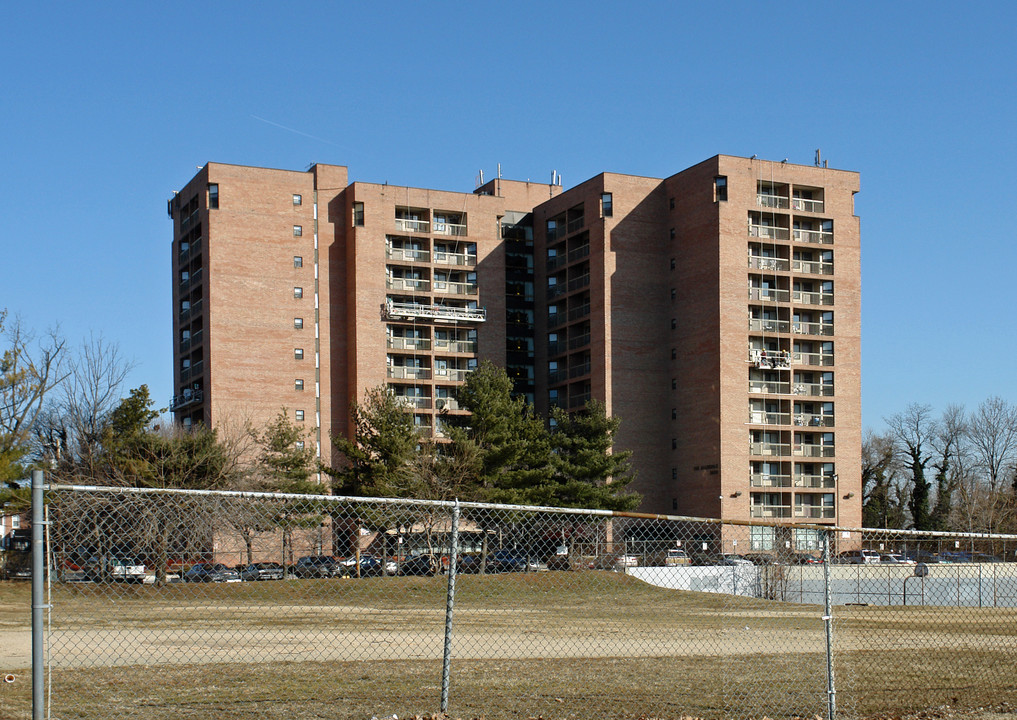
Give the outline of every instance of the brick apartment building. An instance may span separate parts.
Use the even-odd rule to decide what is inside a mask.
[[[507,368],[517,387],[543,412],[552,404],[574,409],[595,398],[622,421],[617,444],[632,451],[645,512],[856,525],[861,524],[860,313],[859,225],[852,203],[859,186],[858,173],[718,155],[665,179],[603,173],[572,188],[494,178],[470,194],[348,181],[346,167],[316,164],[304,172],[208,163],[168,204],[173,223],[174,413],[180,423],[265,422],[285,407],[296,424],[306,426],[323,459],[331,461],[330,435],[346,433],[349,402],[384,383],[401,399],[424,435],[442,436],[441,412],[458,413],[454,391],[482,358]]]

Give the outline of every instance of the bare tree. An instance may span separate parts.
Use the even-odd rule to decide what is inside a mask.
[[[964,455],[966,451],[965,437],[967,430],[967,417],[962,405],[950,405],[946,409],[937,425],[937,431],[931,442],[937,455],[933,465],[936,472],[936,496],[930,519],[932,530],[949,530],[953,508],[953,497],[961,477],[958,471],[964,467]]]
[[[868,431],[864,437],[862,447],[863,515],[863,524],[867,527],[902,528],[904,524],[904,505],[900,466],[895,438],[890,433],[878,434]]]
[[[920,530],[931,529],[930,494],[931,486],[925,475],[925,471],[932,458],[930,451],[939,432],[938,423],[932,415],[931,405],[910,404],[904,412],[895,414],[886,420],[890,431],[898,446],[898,450],[911,476],[911,496],[909,504],[913,527]]]
[[[1003,490],[1003,484],[1017,457],[1017,407],[996,396],[983,401],[971,416],[968,435],[979,466],[991,492],[995,493]]]

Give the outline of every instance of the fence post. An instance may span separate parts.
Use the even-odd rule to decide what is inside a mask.
[[[33,720],[41,720],[45,717],[44,698],[44,619],[43,612],[45,608],[44,583],[45,566],[44,559],[44,499],[43,495],[44,473],[39,470],[33,470],[31,478],[32,508],[32,684]]]
[[[836,696],[833,657],[832,607],[830,571],[831,558],[829,530],[823,530],[823,555],[825,598],[825,611],[823,619],[825,624],[826,640],[827,682],[828,706],[828,720],[835,720],[836,708]]]
[[[451,657],[452,625],[455,595],[455,584],[457,572],[458,540],[458,528],[460,516],[460,506],[457,498],[452,511],[449,556],[447,595],[441,691],[441,713],[447,713],[449,702],[450,669]]]

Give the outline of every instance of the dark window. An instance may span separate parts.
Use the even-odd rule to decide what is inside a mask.
[[[675,199],[673,196],[669,201],[669,206],[672,211],[675,207]]]
[[[677,410],[676,408],[672,408],[671,415],[672,419],[675,420],[677,419]]]
[[[726,176],[719,176],[715,178],[715,201],[727,201],[728,197],[727,190],[727,180]]]
[[[302,236],[302,226],[298,225],[294,225],[293,228],[293,236],[298,237]]]
[[[670,269],[675,271],[676,267],[676,260],[675,258],[671,258],[670,263]]]
[[[677,328],[677,321],[674,317],[671,320],[671,329],[674,330]]]
[[[295,299],[301,299],[303,296],[303,287],[294,287],[293,294]]]
[[[677,449],[677,440],[676,438],[672,438],[671,444],[672,448],[673,449]]]
[[[303,422],[304,420],[304,411],[302,410],[296,410],[295,413],[295,420],[299,422]]]
[[[672,509],[677,511],[678,509],[678,502],[677,498],[673,498],[672,503]]]
[[[676,238],[676,232],[675,228],[671,228],[669,232],[669,235],[671,240],[675,240]]]
[[[677,380],[676,378],[672,378],[671,383],[671,389],[676,391],[677,387]]]
[[[613,198],[611,193],[603,193],[601,196],[601,201],[602,217],[609,217],[613,215]]]
[[[303,260],[302,256],[293,256],[293,264],[294,268],[302,268],[303,264]]]
[[[677,479],[677,468],[672,468],[672,479],[675,480]]]
[[[208,184],[208,205],[209,209],[217,209],[219,206],[219,201],[218,184]]]
[[[677,289],[673,288],[671,290],[671,301],[676,300],[676,290]]]
[[[303,348],[294,348],[294,358],[297,360],[302,360],[304,357],[304,352]]]
[[[295,390],[299,391],[303,391],[304,389],[304,380],[302,379],[295,379]]]
[[[294,328],[297,329],[302,329],[303,327],[303,318],[297,317],[295,318],[294,319]]]
[[[360,202],[354,202],[352,207],[353,211],[353,226],[361,227],[364,226],[364,203]]]
[[[294,206],[298,206],[302,205],[302,196],[299,194],[292,194],[292,201]]]
[[[677,352],[675,348],[672,348],[671,353],[671,359],[677,359]]]

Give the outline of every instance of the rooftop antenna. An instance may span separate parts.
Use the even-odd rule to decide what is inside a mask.
[[[476,181],[476,187],[481,187],[484,183],[484,174],[482,169],[480,169]]]
[[[500,161],[497,165],[497,178],[500,179],[502,178],[501,162],[500,164]]]
[[[820,168],[821,164],[821,150],[817,148],[815,152],[815,166]]]

